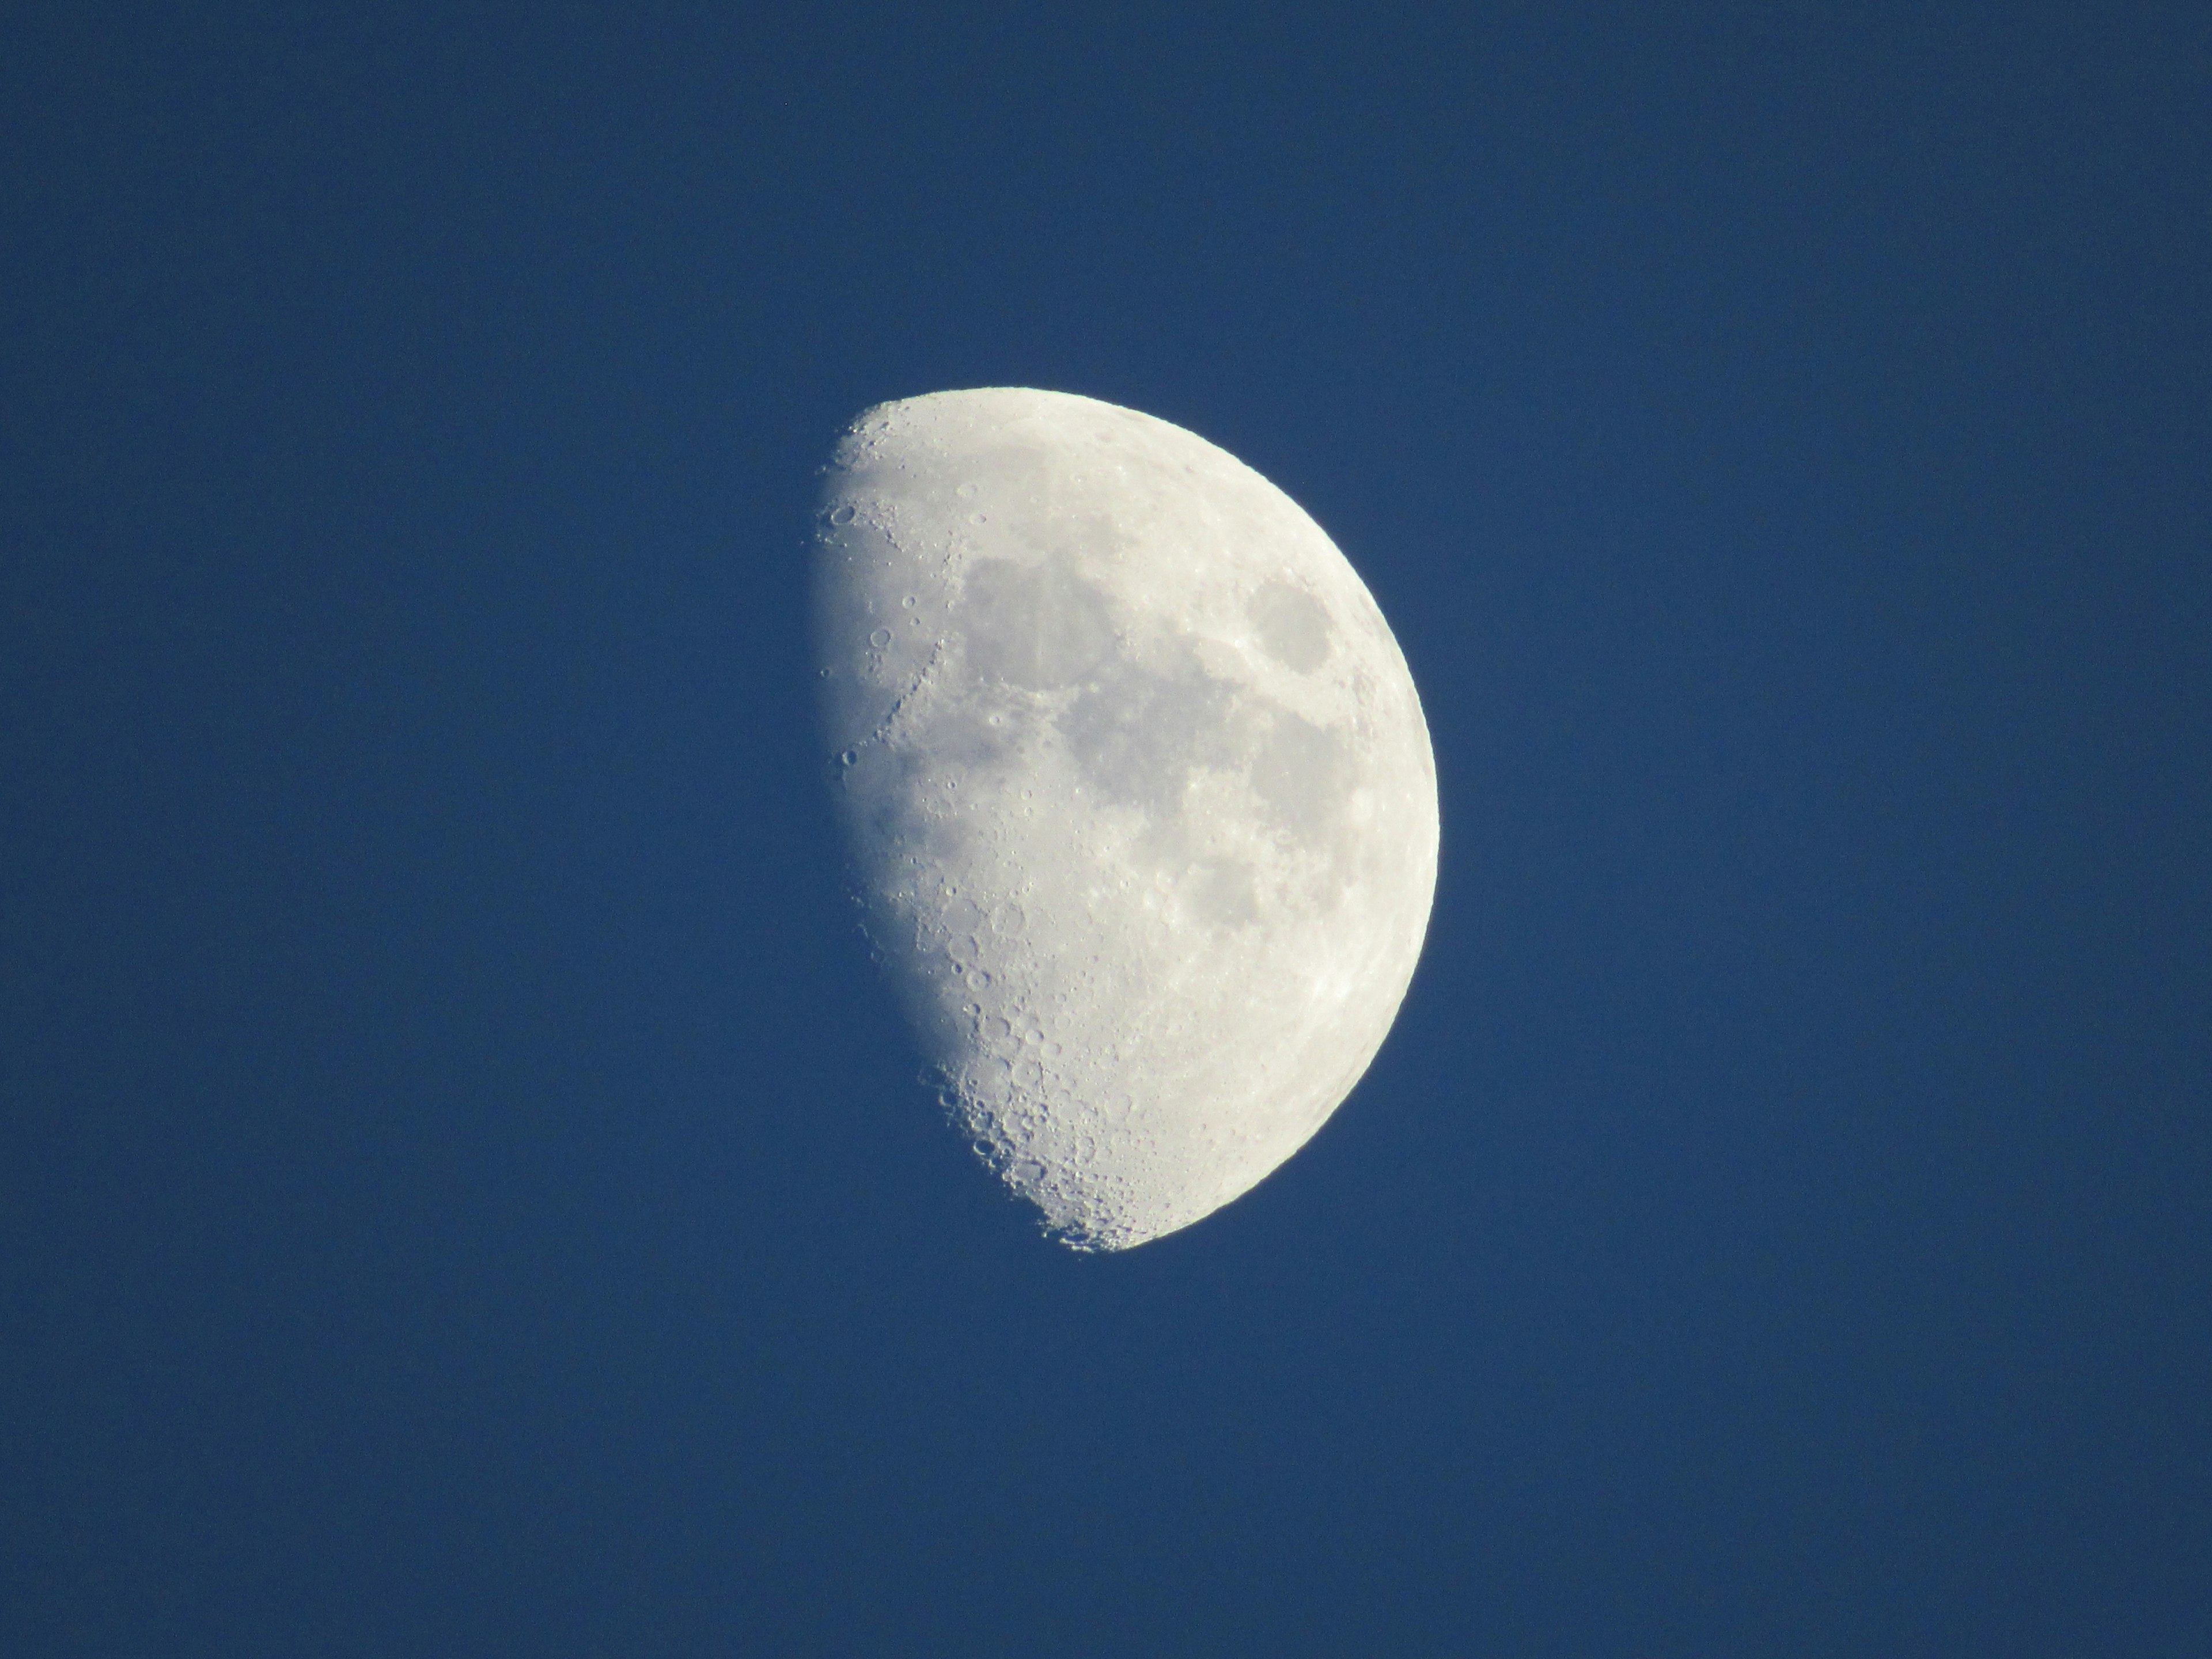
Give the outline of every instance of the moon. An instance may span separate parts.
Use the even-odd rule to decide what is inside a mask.
[[[851,424],[824,471],[812,546],[815,627],[826,754],[868,934],[903,1004],[957,1128],[1053,1236],[1078,1250],[1121,1250],[1189,1225],[1253,1188],[1311,1138],[1363,1076],[1396,1015],[1422,946],[1434,889],[1439,826],[1433,756],[1413,678],[1376,603],[1328,537],[1280,490],[1221,449],[1164,420],[1069,393],[998,387],[942,392],[877,405]]]

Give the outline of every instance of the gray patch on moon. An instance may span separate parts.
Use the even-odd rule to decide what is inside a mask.
[[[977,674],[1030,690],[1046,690],[1083,679],[1113,651],[1115,643],[1109,603],[1103,593],[1058,563],[1025,565],[1006,558],[977,559],[969,565],[963,585],[962,606],[968,665]]]
[[[1247,603],[1246,611],[1257,632],[1263,649],[1274,659],[1298,672],[1306,673],[1318,668],[1327,660],[1332,648],[1331,630],[1326,609],[1314,597],[1279,577],[1261,586]]]
[[[1201,860],[1193,866],[1187,890],[1191,908],[1200,919],[1212,925],[1237,927],[1251,924],[1258,916],[1254,873],[1250,865],[1223,859]]]
[[[1125,654],[1096,667],[1093,676],[1057,723],[1088,780],[1108,799],[1139,807],[1162,818],[1179,811],[1193,769],[1203,760],[1220,758],[1219,732],[1231,703],[1230,690],[1208,674],[1188,646],[1171,640],[1161,652],[1158,665],[1147,668]]]
[[[1297,841],[1317,844],[1327,837],[1344,807],[1355,774],[1343,738],[1286,710],[1273,711],[1250,763],[1251,782],[1274,821]]]

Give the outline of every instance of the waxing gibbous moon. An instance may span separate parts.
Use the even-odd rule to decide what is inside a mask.
[[[989,1167],[1074,1249],[1123,1249],[1190,1224],[1254,1187],[1314,1134],[1363,1075],[1395,1016],[1422,945],[1434,887],[1439,825],[1433,759],[1415,687],[1389,628],[1356,573],[1321,529],[1281,491],[1221,449],[1167,422],[1079,396],[1019,388],[949,392],[878,405],[852,424],[825,471],[813,546],[817,640],[829,761],[869,930],[961,1129]]]

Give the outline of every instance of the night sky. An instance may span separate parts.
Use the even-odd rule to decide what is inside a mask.
[[[397,6],[22,4],[0,16],[0,1653],[25,1656],[1173,1655],[2123,1656],[2212,1653],[2212,21],[2203,6]],[[1443,861],[1426,954],[1369,1076],[1308,1147],[1245,1199],[1128,1255],[1082,1257],[1046,1242],[943,1124],[848,905],[812,726],[803,561],[816,473],[844,422],[880,399],[993,384],[1079,392],[1176,422],[1257,467],[1332,534],[1390,617],[1424,698],[1441,778]]]

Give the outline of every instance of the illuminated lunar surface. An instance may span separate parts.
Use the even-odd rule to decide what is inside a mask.
[[[1433,759],[1414,685],[1385,619],[1342,554],[1287,496],[1224,451],[1160,419],[1066,393],[996,388],[941,393],[879,405],[854,422],[826,471],[814,542],[817,637],[827,750],[870,931],[962,1129],[992,1170],[1073,1248],[1118,1250],[1188,1225],[1251,1188],[1309,1139],[1361,1078],[1394,1019],[1421,948],[1434,885],[1438,828]]]

